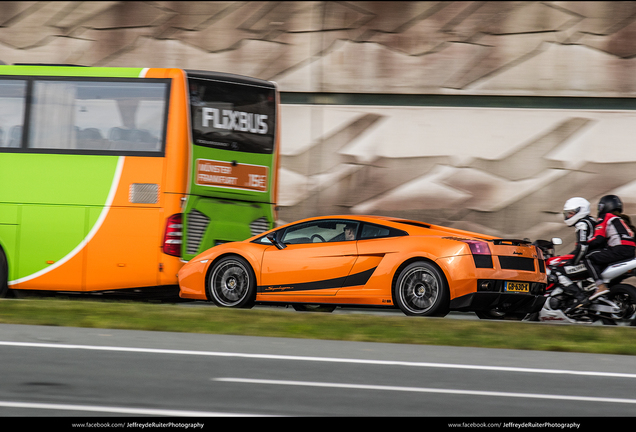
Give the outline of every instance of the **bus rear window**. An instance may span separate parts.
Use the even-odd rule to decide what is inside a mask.
[[[189,77],[188,81],[190,94],[192,134],[194,145],[244,152],[271,154],[274,148],[275,120],[275,108],[276,100],[275,89],[240,83],[232,83],[218,80],[195,77]]]
[[[168,82],[150,82],[138,80],[134,82],[104,81],[95,81],[47,80],[35,79],[33,86],[28,138],[28,147],[32,149],[105,151],[122,153],[131,152],[163,152],[167,103]]]

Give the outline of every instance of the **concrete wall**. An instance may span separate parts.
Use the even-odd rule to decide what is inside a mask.
[[[571,195],[581,195],[594,202],[605,193],[619,193],[627,203],[627,212],[636,214],[634,123],[636,87],[636,2],[517,1],[499,2],[309,2],[160,1],[40,2],[19,1],[0,4],[0,60],[9,63],[32,62],[69,63],[98,66],[176,67],[238,73],[276,81],[284,93],[427,95],[628,98],[619,108],[567,109],[557,103],[552,109],[500,108],[464,108],[450,103],[443,107],[386,105],[286,104],[283,108],[281,219],[287,221],[314,214],[360,212],[413,217],[432,222],[471,227],[496,234],[529,237],[554,235],[572,236],[559,219],[562,203]]]
[[[558,234],[570,241],[573,234],[562,222],[561,208],[568,197],[583,195],[595,204],[602,195],[612,192],[622,196],[628,209],[636,210],[636,147],[633,142],[636,131],[636,111],[549,109],[457,108],[332,106],[318,108],[311,106],[284,106],[283,117],[297,126],[284,129],[283,141],[286,145],[282,163],[281,215],[283,219],[294,220],[307,214],[362,213],[385,214],[416,219],[510,237],[549,238]],[[311,137],[314,126],[323,131],[320,137]]]

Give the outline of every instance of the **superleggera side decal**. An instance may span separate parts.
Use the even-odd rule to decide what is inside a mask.
[[[330,289],[365,285],[377,267],[375,267],[365,271],[343,277],[311,282],[292,284],[284,284],[269,286],[259,286],[256,290],[260,293],[291,292],[294,291],[304,291],[313,290]]]
[[[345,281],[342,287],[361,286],[366,284],[377,267],[375,267],[368,270],[347,276]]]

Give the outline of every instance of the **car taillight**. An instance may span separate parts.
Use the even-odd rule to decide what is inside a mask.
[[[482,241],[464,240],[464,242],[468,244],[473,255],[491,255],[490,249],[487,243]]]
[[[490,249],[488,243],[483,241],[473,240],[461,240],[468,244],[476,266],[478,268],[493,268],[493,263]]]
[[[167,220],[163,243],[163,252],[168,255],[180,257],[181,255],[181,251],[183,232],[182,213],[171,215]]]

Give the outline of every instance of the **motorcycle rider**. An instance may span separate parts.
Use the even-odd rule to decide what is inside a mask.
[[[588,253],[583,261],[595,281],[597,288],[594,294],[588,298],[591,301],[610,291],[600,277],[603,270],[611,264],[620,261],[634,258],[636,253],[636,242],[633,229],[627,216],[622,215],[623,205],[619,197],[615,195],[605,195],[599,200],[597,221],[593,237],[587,243],[588,247],[595,250]]]
[[[571,266],[577,266],[589,251],[589,241],[593,238],[596,223],[591,214],[589,201],[581,197],[574,197],[567,200],[564,205],[563,210],[564,221],[566,225],[575,228],[576,247],[570,254],[574,256],[570,263]],[[584,292],[565,275],[561,271],[557,271],[557,275],[559,282],[564,289],[574,295],[580,303],[586,298]]]

